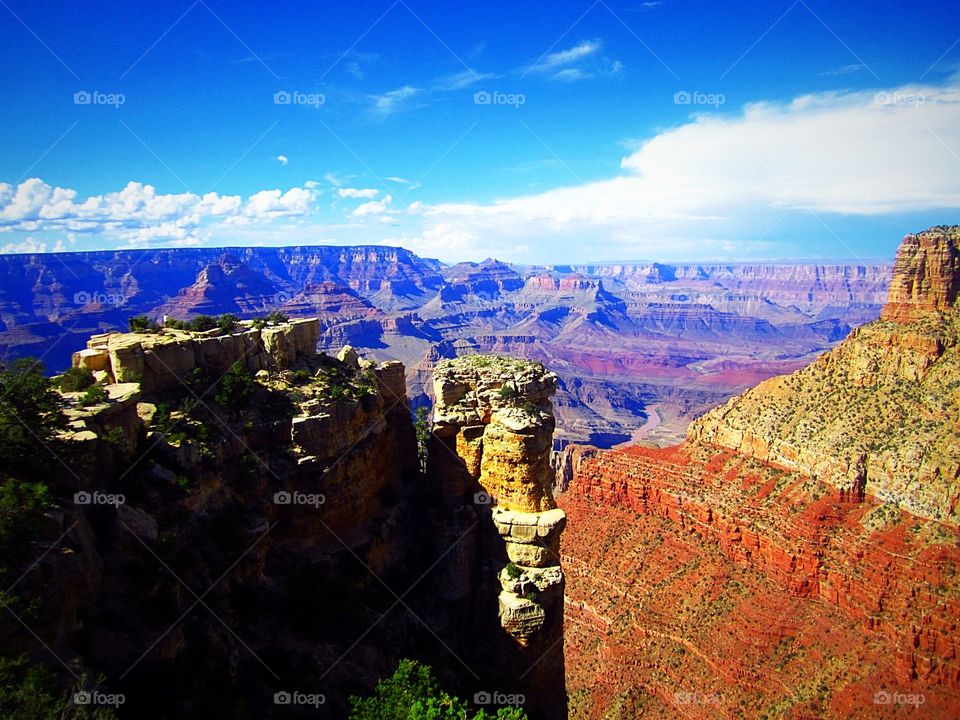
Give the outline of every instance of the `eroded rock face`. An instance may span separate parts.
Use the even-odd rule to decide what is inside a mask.
[[[553,480],[550,458],[555,423],[550,398],[556,390],[557,378],[537,363],[486,356],[470,356],[439,363],[434,372],[434,392],[437,399],[434,416],[434,432],[441,437],[456,435],[457,454],[462,457],[473,480],[477,481],[498,505],[504,508],[526,512],[538,512],[555,508],[551,488]]]
[[[914,235],[907,235],[902,242],[897,254],[888,302],[882,312],[882,319],[898,322],[908,323],[931,311],[951,310],[960,291],[960,226],[938,226]]]
[[[455,569],[479,568],[479,575],[468,579],[462,576],[452,584],[467,589],[474,605],[471,622],[479,622],[477,643],[499,672],[491,679],[501,691],[522,693],[528,698],[525,706],[531,717],[565,718],[567,714],[564,684],[563,635],[564,576],[560,564],[560,538],[567,522],[564,512],[556,507],[552,492],[555,474],[550,464],[554,420],[550,398],[556,390],[557,378],[538,363],[491,356],[469,356],[438,362],[433,379],[436,401],[427,476],[442,489],[441,494],[455,508],[448,513],[458,530],[469,521],[476,530],[466,528],[472,551],[480,555],[475,563],[457,562]]]
[[[300,362],[315,355],[319,334],[319,320],[314,318],[293,321],[260,329],[252,327],[249,323],[241,324],[235,332],[225,334],[218,330],[199,333],[166,328],[157,333],[112,333],[93,336],[87,343],[88,347],[74,354],[72,366],[108,372],[108,382],[124,383],[133,382],[140,383],[144,392],[155,393],[178,387],[196,366],[218,378],[238,362],[251,372],[263,370],[279,371],[295,367]]]
[[[883,320],[859,328],[838,346],[795,374],[771,378],[692,423],[687,436],[695,442],[706,442],[800,471],[837,488],[842,497],[858,497],[867,492],[924,517],[960,524],[960,443],[956,442],[960,402],[954,386],[960,375],[960,312],[953,306],[960,282],[960,228],[936,228],[904,239]]]

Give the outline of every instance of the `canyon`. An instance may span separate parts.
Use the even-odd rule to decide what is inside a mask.
[[[834,718],[953,717],[960,713],[960,664],[956,653],[960,616],[960,531],[958,527],[958,369],[956,364],[960,227],[935,227],[905,238],[899,249],[888,301],[879,320],[866,324],[804,369],[765,381],[695,420],[681,445],[605,449],[570,444],[554,458],[560,504],[570,521],[562,552],[567,578],[566,659],[571,718],[746,717]]]
[[[491,259],[447,266],[400,248],[302,246],[274,248],[186,248],[144,251],[131,250],[0,256],[0,352],[4,357],[41,356],[50,370],[62,371],[90,335],[126,328],[129,316],[187,319],[202,314],[233,313],[245,319],[277,309],[293,317],[320,317],[319,349],[334,352],[347,343],[369,358],[403,362],[413,407],[431,404],[433,366],[440,360],[474,353],[494,353],[544,362],[559,377],[555,404],[557,448],[571,441],[608,447],[635,440],[665,444],[680,441],[691,419],[767,378],[803,367],[862,323],[877,319],[890,279],[890,264],[755,263],[701,264],[628,263],[595,265],[514,266]]]

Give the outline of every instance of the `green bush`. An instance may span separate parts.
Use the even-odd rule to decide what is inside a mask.
[[[517,392],[516,388],[511,385],[504,384],[500,389],[499,392],[500,397],[504,399],[511,399],[516,398]]]
[[[247,406],[256,385],[256,381],[241,363],[236,362],[220,381],[214,397],[219,404],[234,409],[240,409]]]
[[[236,315],[229,313],[219,315],[216,321],[217,327],[226,335],[235,331],[240,320]]]
[[[149,333],[156,332],[160,329],[158,324],[146,315],[141,315],[137,316],[131,317],[128,320],[128,325],[130,332]]]
[[[514,562],[510,562],[506,565],[505,569],[509,578],[513,580],[520,578],[523,572]]]
[[[35,538],[46,510],[52,506],[52,498],[46,485],[41,482],[22,482],[8,477],[0,486],[0,558],[4,559],[4,565],[22,558],[27,547],[27,543]]]
[[[55,377],[52,382],[56,384],[63,392],[76,392],[81,391],[94,384],[95,380],[92,373],[87,369],[73,367],[62,374]]]
[[[98,384],[94,384],[87,388],[81,396],[80,401],[81,406],[87,407],[99,404],[107,401],[109,396],[104,387]]]
[[[189,324],[189,329],[196,332],[202,332],[211,330],[218,326],[217,319],[211,316],[205,315],[197,315]]]
[[[400,661],[397,669],[392,676],[379,682],[373,695],[367,698],[351,697],[352,709],[348,720],[493,720],[526,720],[526,715],[522,710],[512,707],[501,708],[492,716],[482,709],[470,715],[468,704],[461,699],[450,695],[440,688],[429,666],[407,659]]]
[[[41,473],[54,460],[50,448],[57,444],[56,432],[65,425],[65,418],[60,411],[63,401],[45,376],[42,364],[31,358],[21,358],[7,365],[0,364],[0,461],[0,471],[17,476]]]
[[[85,678],[81,677],[73,686],[65,689],[58,686],[54,673],[42,665],[29,663],[26,656],[15,657],[0,657],[0,716],[7,720],[66,720],[70,719],[105,720],[116,718],[115,711],[111,708],[88,705],[74,705],[71,700],[74,693],[85,688]]]

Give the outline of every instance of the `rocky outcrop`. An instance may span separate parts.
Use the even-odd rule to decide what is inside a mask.
[[[888,301],[882,312],[881,319],[904,323],[909,323],[933,311],[951,311],[960,292],[960,226],[937,226],[916,234],[905,236],[897,253]]]
[[[176,388],[186,381],[194,368],[200,368],[215,377],[223,376],[236,362],[251,372],[289,370],[315,356],[319,333],[319,321],[315,318],[292,321],[260,328],[244,323],[229,334],[217,329],[204,332],[193,332],[166,328],[154,333],[111,333],[92,336],[87,348],[74,354],[72,366],[107,372],[109,382],[138,382],[146,393],[155,393]]]
[[[448,501],[451,518],[459,518],[457,529],[471,523],[465,530],[478,557],[479,576],[456,580],[454,585],[472,589],[474,622],[479,620],[477,644],[485,655],[495,658],[499,671],[492,679],[500,691],[524,693],[531,717],[566,718],[562,640],[564,575],[560,567],[560,537],[567,523],[563,511],[556,508],[552,492],[554,474],[550,462],[554,421],[550,399],[556,388],[557,378],[538,363],[491,356],[466,356],[438,362],[433,374],[434,397],[433,434],[429,445],[428,476]]]
[[[438,363],[434,370],[434,432],[439,438],[455,436],[457,454],[463,458],[470,475],[490,496],[493,502],[506,509],[528,512],[540,512],[554,507],[550,455],[555,424],[550,399],[557,387],[557,377],[536,363],[486,356],[470,356]]]
[[[859,328],[834,349],[793,375],[771,378],[692,423],[687,436],[694,442],[711,443],[806,473],[835,487],[842,497],[859,497],[867,492],[924,517],[960,523],[960,444],[956,441],[960,403],[955,387],[960,373],[960,313],[952,305],[960,275],[956,245],[959,229],[937,228],[906,238],[898,256],[897,269],[883,319]]]

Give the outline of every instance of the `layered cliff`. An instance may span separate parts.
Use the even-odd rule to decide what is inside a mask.
[[[560,537],[566,525],[566,515],[556,507],[552,492],[553,476],[550,460],[554,422],[550,400],[558,380],[540,364],[492,356],[467,356],[439,362],[435,368],[433,434],[429,443],[428,477],[442,488],[442,493],[471,537],[483,571],[471,580],[477,616],[488,620],[478,628],[477,645],[498,659],[499,669],[496,679],[500,686],[526,695],[545,718],[566,718],[563,644],[564,575],[560,567]]]
[[[563,578],[557,562],[563,511],[520,512],[553,506],[549,488],[552,376],[541,368],[517,369],[518,405],[537,402],[540,425],[500,407],[505,425],[493,423],[480,463],[491,489],[538,485],[538,493],[518,493],[514,509],[492,508],[475,479],[457,495],[460,478],[429,457],[425,477],[406,393],[405,368],[397,361],[371,362],[344,346],[335,357],[315,351],[319,322],[313,319],[269,324],[240,323],[232,330],[119,333],[97,336],[74,358],[73,378],[86,374],[101,392],[62,391],[64,420],[56,448],[69,461],[47,479],[55,504],[41,528],[36,564],[11,567],[22,578],[6,602],[48,644],[39,647],[25,625],[2,623],[0,635],[6,654],[23,652],[48,665],[49,651],[92,687],[125,695],[123,717],[288,716],[275,698],[287,692],[325,698],[310,710],[316,717],[345,717],[350,694],[368,691],[405,656],[434,665],[444,685],[461,694],[519,692],[529,718],[549,720],[566,717],[561,638]],[[524,433],[538,438],[525,445]]]
[[[906,237],[899,251],[889,298],[881,320],[859,328],[837,347],[794,375],[771,378],[692,423],[689,433],[691,441],[711,443],[804,472],[837,488],[843,495],[862,496],[866,491],[925,517],[960,523],[960,345],[960,313],[955,306],[956,290],[960,283],[960,229],[940,227]]]

